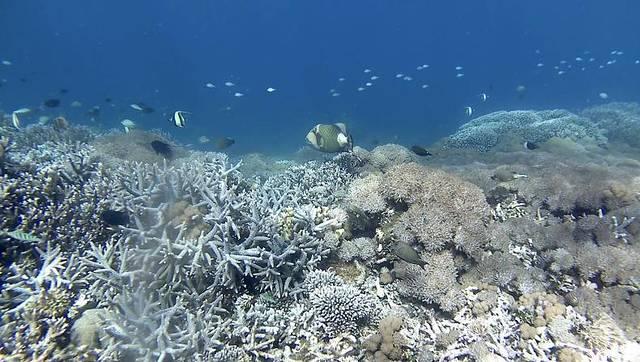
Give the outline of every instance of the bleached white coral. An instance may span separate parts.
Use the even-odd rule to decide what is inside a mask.
[[[354,180],[349,186],[347,198],[347,203],[352,206],[359,208],[365,212],[376,213],[384,211],[386,207],[386,203],[381,193],[380,186],[383,176],[376,174],[371,174],[366,177]]]

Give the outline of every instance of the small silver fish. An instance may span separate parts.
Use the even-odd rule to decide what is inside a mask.
[[[130,107],[134,109],[134,110],[143,111],[143,107],[138,104],[134,103],[135,104],[130,104]]]
[[[471,106],[466,106],[464,110],[466,115],[469,117],[472,116],[473,112],[473,110]]]

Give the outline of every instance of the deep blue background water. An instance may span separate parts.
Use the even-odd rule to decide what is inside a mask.
[[[289,153],[303,145],[306,132],[317,122],[346,121],[359,144],[369,148],[372,141],[427,144],[450,133],[467,120],[463,107],[474,106],[474,116],[501,109],[552,108],[580,109],[589,105],[605,102],[597,94],[607,92],[613,101],[638,101],[640,93],[640,54],[639,1],[502,1],[498,0],[480,1],[298,1],[292,0],[254,1],[229,0],[169,1],[0,1],[0,59],[10,60],[14,65],[0,67],[0,108],[9,111],[22,107],[37,108],[45,98],[57,97],[59,88],[69,89],[60,108],[46,112],[67,114],[74,122],[89,123],[86,109],[97,104],[103,108],[98,123],[105,127],[118,127],[122,118],[131,118],[146,128],[163,128],[184,143],[195,143],[198,136],[230,136],[238,140],[231,152]],[[194,112],[186,129],[173,128],[161,112],[184,110]],[[130,102],[142,101],[158,109],[154,114],[142,114],[129,107]],[[381,77],[365,92],[356,91],[373,74]],[[563,76],[552,67],[566,59]],[[413,81],[396,80],[395,73],[410,75]],[[485,91],[489,96],[488,102],[480,103],[477,95]],[[68,107],[73,99],[84,103],[81,109]],[[455,78],[457,65],[463,66],[464,78]],[[527,87],[523,95],[514,90],[519,84]],[[616,63],[599,70],[598,66],[615,59]],[[417,65],[430,64],[428,70],[416,71]],[[236,87],[224,87],[225,80],[236,83]],[[207,81],[216,84],[216,89],[205,88]],[[337,98],[329,94],[330,88],[341,94]],[[610,55],[612,50],[621,50],[624,55]],[[244,97],[233,97],[233,92],[244,92]],[[113,98],[113,106],[104,101],[105,97]],[[278,90],[267,94],[267,86]]]

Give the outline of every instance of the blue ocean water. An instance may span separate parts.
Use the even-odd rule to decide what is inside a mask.
[[[162,128],[181,142],[197,144],[197,137],[233,137],[237,142],[229,152],[290,153],[304,145],[304,135],[315,123],[343,121],[350,126],[357,144],[370,148],[373,141],[427,144],[449,134],[467,120],[463,107],[472,106],[476,115],[502,109],[555,108],[578,109],[605,101],[598,94],[605,92],[609,101],[631,101],[640,93],[640,32],[637,27],[638,1],[473,1],[428,2],[424,1],[213,1],[95,2],[5,1],[0,1],[0,59],[10,61],[11,65],[0,65],[0,109],[8,111],[23,107],[37,108],[46,98],[60,97],[62,107],[47,112],[67,115],[73,122],[92,124],[85,111],[98,104],[102,115],[93,123],[106,128],[118,128],[123,117],[133,119],[144,128]],[[192,112],[187,128],[174,128],[162,113],[183,110]],[[155,113],[141,114],[128,106],[141,101],[156,109]],[[487,93],[488,102],[480,102],[478,94]],[[69,106],[75,100],[83,104],[79,109]],[[60,96],[61,87],[70,91]],[[525,91],[515,91],[521,84]]]

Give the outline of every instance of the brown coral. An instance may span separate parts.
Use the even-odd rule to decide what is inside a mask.
[[[379,322],[378,332],[367,339],[363,344],[365,348],[368,352],[372,353],[375,361],[395,361],[402,360],[403,355],[402,351],[402,347],[406,342],[402,336],[397,332],[401,329],[403,322],[402,318],[394,316],[387,316]]]
[[[392,166],[384,177],[381,187],[383,195],[392,201],[409,204],[408,210],[398,219],[397,224],[392,227],[395,239],[407,242],[418,240],[427,251],[442,250],[449,242],[470,255],[475,256],[487,239],[486,234],[485,221],[490,211],[483,191],[476,186],[444,171],[425,167],[414,163]]]

